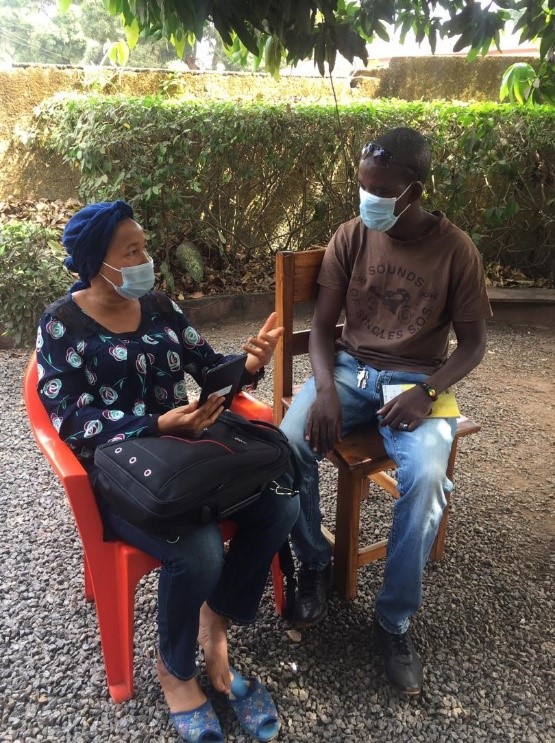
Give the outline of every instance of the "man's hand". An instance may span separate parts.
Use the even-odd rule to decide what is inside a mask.
[[[431,410],[431,401],[423,388],[419,385],[415,385],[381,407],[376,413],[382,417],[379,426],[389,426],[394,429],[409,431],[416,429]]]
[[[223,410],[223,403],[226,397],[214,396],[209,398],[202,406],[197,401],[177,407],[165,413],[158,418],[158,431],[160,435],[168,434],[194,438],[199,436],[204,429],[212,425],[217,419]]]
[[[252,374],[256,373],[259,369],[268,364],[271,359],[279,339],[283,335],[284,329],[282,326],[277,326],[277,312],[272,312],[267,319],[259,331],[256,337],[252,336],[247,341],[241,348],[248,353],[246,364],[246,369]]]
[[[340,441],[342,418],[342,412],[339,398],[334,387],[328,391],[319,393],[309,412],[305,434],[305,438],[310,444],[313,451],[324,455],[333,448],[336,443]]]

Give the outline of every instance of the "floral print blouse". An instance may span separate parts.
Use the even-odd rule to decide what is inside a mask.
[[[150,292],[139,299],[141,306],[141,322],[135,332],[116,333],[109,331],[84,313],[69,295],[50,305],[40,319],[37,336],[38,387],[39,395],[60,437],[70,446],[88,471],[94,467],[94,449],[101,444],[136,436],[156,435],[158,415],[188,402],[185,374],[190,374],[200,386],[208,370],[236,356],[216,353],[190,323],[177,304],[160,292]],[[254,387],[261,373],[253,375],[245,371],[242,380],[242,389]]]

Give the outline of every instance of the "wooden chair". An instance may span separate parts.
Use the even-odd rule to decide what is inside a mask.
[[[334,584],[340,595],[347,599],[355,598],[357,591],[357,569],[386,555],[387,540],[381,540],[359,548],[361,502],[369,496],[369,479],[382,487],[394,498],[398,497],[397,481],[386,472],[397,467],[386,453],[381,436],[375,426],[367,425],[356,429],[343,439],[326,457],[338,468],[338,481],[335,535],[323,526],[322,531],[334,550]],[[285,333],[274,354],[274,423],[278,426],[291,403],[295,390],[293,376],[293,360],[295,356],[308,353],[309,330],[293,331],[295,305],[315,300],[318,291],[317,278],[325,250],[320,248],[301,252],[278,252],[276,256],[276,308],[279,324],[284,326]],[[453,480],[458,439],[481,430],[479,425],[466,418],[459,418],[457,432],[450,454],[447,473],[449,479]],[[433,561],[441,559],[444,553],[449,506],[448,502],[430,556]],[[336,338],[341,334],[341,325],[336,327]]]
[[[28,364],[24,379],[24,398],[31,429],[39,447],[61,481],[73,513],[84,553],[84,579],[85,599],[96,604],[97,617],[109,692],[114,702],[123,702],[134,695],[133,672],[134,600],[135,589],[141,577],[159,566],[159,562],[145,553],[122,541],[103,541],[103,526],[93,491],[86,472],[73,452],[59,437],[39,397],[37,390],[37,361],[34,353]],[[234,400],[232,409],[246,417],[271,421],[272,409],[245,393],[240,393]],[[276,610],[281,616],[284,608],[284,591],[279,559],[276,554],[272,566]],[[234,522],[228,521],[220,525],[224,541],[230,539],[236,530]]]

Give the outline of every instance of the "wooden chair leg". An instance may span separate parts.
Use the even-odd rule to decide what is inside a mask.
[[[430,561],[436,561],[440,560],[444,557],[446,537],[450,506],[450,494],[447,494],[447,504],[443,513],[443,516],[439,526],[438,531],[430,552]]]
[[[353,473],[344,468],[339,468],[338,481],[333,577],[334,585],[341,596],[347,600],[355,598],[357,593],[358,547],[359,541],[360,513],[361,502],[368,494],[368,479],[359,473]]]

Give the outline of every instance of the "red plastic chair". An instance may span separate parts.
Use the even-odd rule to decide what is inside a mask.
[[[103,541],[103,527],[93,492],[86,472],[72,451],[59,437],[40,399],[36,388],[38,375],[36,357],[33,353],[26,370],[23,385],[24,399],[31,428],[39,447],[61,481],[70,504],[82,543],[84,555],[84,583],[86,600],[95,602],[109,693],[114,702],[123,702],[134,695],[133,672],[134,598],[135,589],[140,578],[159,566],[159,562],[143,552],[121,541]],[[245,392],[236,396],[232,409],[248,418],[272,421],[272,409]],[[284,608],[283,577],[276,554],[272,564],[272,573],[276,611],[281,616]],[[237,527],[228,520],[220,525],[224,540],[231,538]]]

